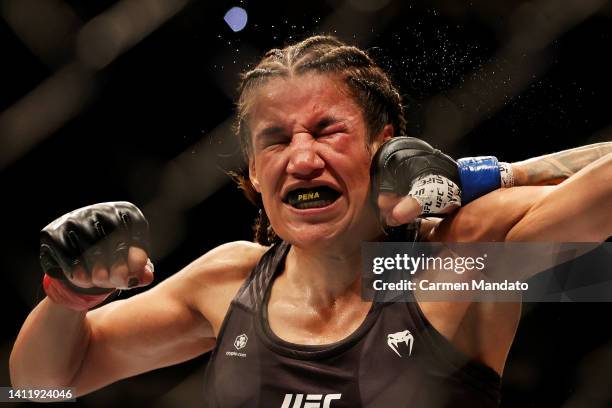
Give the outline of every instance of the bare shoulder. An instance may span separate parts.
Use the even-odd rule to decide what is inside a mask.
[[[249,241],[233,241],[219,246],[206,253],[194,261],[185,268],[185,273],[190,279],[194,279],[207,284],[221,283],[236,280],[243,281],[257,263],[261,257],[269,248]]]
[[[211,325],[216,337],[231,302],[245,280],[268,248],[248,241],[237,241],[224,244],[211,250],[194,261],[180,272],[181,284],[189,292],[188,300],[192,307],[204,316]]]
[[[166,279],[153,289],[181,291],[181,297],[190,297],[186,295],[197,289],[212,289],[216,286],[236,282],[242,282],[257,263],[268,248],[248,241],[236,241],[221,245],[207,252],[170,277]]]

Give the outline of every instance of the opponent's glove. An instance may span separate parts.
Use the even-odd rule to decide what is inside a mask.
[[[459,173],[457,163],[450,157],[420,139],[402,136],[393,138],[382,144],[372,159],[371,172],[372,191],[376,199],[381,192],[390,192],[402,196],[408,195],[416,199],[421,207],[423,216],[436,215],[447,213],[461,205]]]
[[[148,253],[148,223],[138,208],[129,202],[111,202],[96,204],[78,209],[62,216],[49,224],[40,233],[40,263],[45,274],[44,287],[50,298],[61,303],[73,303],[80,298],[83,304],[99,303],[115,289],[92,287],[88,288],[80,287],[70,281],[75,268],[81,266],[90,277],[95,263],[103,264],[110,272],[112,265],[121,260],[127,263],[128,250],[130,246],[140,247]],[[71,304],[73,309],[84,310],[77,305]]]
[[[512,169],[508,163],[499,163],[495,157],[489,156],[460,159],[457,163],[450,157],[420,139],[402,136],[390,139],[381,146],[374,156],[371,167],[372,189],[375,198],[382,192],[390,192],[402,196],[408,195],[416,200],[420,206],[422,216],[432,215],[437,216],[443,215],[501,186],[508,187],[513,185]]]

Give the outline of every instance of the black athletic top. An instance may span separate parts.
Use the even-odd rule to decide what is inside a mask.
[[[494,370],[480,363],[470,360],[429,324],[416,302],[392,303],[374,303],[360,327],[348,337],[336,343],[320,346],[292,344],[277,337],[270,329],[267,318],[267,305],[273,280],[284,268],[284,262],[290,245],[280,242],[266,252],[245,282],[230,305],[207,368],[205,377],[204,396],[207,407],[270,407],[274,408],[357,407],[498,407],[500,398],[500,377]]]

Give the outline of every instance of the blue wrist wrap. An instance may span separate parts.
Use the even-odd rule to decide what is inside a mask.
[[[482,156],[480,157],[462,158],[457,161],[462,193],[462,206],[485,194],[501,187],[501,177],[497,158],[493,156]]]

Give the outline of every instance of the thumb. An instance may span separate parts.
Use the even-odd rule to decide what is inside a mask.
[[[405,196],[395,205],[386,218],[386,222],[388,226],[397,226],[407,224],[411,222],[422,213],[422,207],[416,199],[410,196]]]
[[[379,209],[381,223],[387,224],[387,220],[391,217],[391,213],[397,204],[401,201],[403,197],[391,192],[381,192],[378,196],[377,200],[377,204]]]

